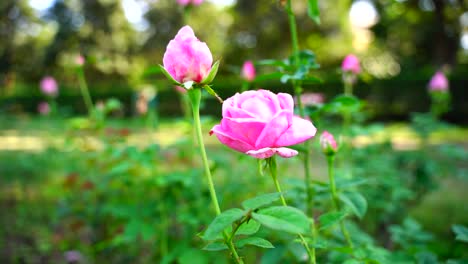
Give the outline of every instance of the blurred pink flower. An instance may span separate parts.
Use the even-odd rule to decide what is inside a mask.
[[[355,74],[359,74],[361,71],[360,63],[358,58],[354,55],[352,54],[348,54],[344,59],[341,67],[344,72],[351,72]]]
[[[177,81],[181,83],[192,81],[199,83],[209,74],[213,60],[212,55],[206,43],[199,41],[194,34],[193,29],[189,26],[185,26],[179,30],[179,31],[173,40],[170,41],[166,49],[163,60],[164,67],[169,74]]]
[[[67,263],[78,263],[82,261],[83,260],[83,256],[82,255],[79,251],[75,250],[69,250],[64,253],[64,256]]]
[[[75,62],[77,66],[81,66],[84,65],[85,61],[85,58],[80,54],[76,56],[75,61]]]
[[[199,5],[204,1],[202,0],[177,0],[177,3],[180,5],[185,6],[191,4],[195,5]]]
[[[430,81],[428,86],[430,91],[447,91],[449,87],[449,83],[447,78],[446,77],[443,72],[439,71],[437,71],[432,77]]]
[[[321,136],[320,139],[320,143],[322,150],[325,154],[335,153],[338,149],[338,146],[336,141],[333,135],[327,131],[324,131]]]
[[[49,76],[45,76],[40,82],[40,88],[41,90],[45,95],[54,97],[58,95],[58,85],[56,81],[53,77]]]
[[[266,90],[259,90],[257,91],[247,91],[240,94],[238,93],[224,101],[222,109],[222,118],[221,123],[213,127],[210,134],[214,133],[221,142],[227,146],[235,150],[260,159],[268,158],[276,154],[288,158],[297,155],[298,151],[285,147],[300,143],[313,137],[316,133],[316,129],[310,121],[301,118],[294,115],[294,103],[291,95],[284,93],[275,94]]]
[[[305,93],[300,96],[301,102],[303,106],[312,106],[322,104],[324,103],[325,99],[324,95],[321,93]],[[297,98],[295,98],[296,100],[297,102]]]
[[[186,89],[180,86],[175,85],[174,88],[177,92],[181,93],[185,93],[188,91]]]
[[[254,80],[256,75],[256,71],[253,63],[249,60],[250,61],[247,61],[243,64],[241,72],[241,76],[248,81],[250,81],[250,82]]]
[[[37,112],[38,110],[39,114],[44,115],[48,115],[50,113],[51,109],[49,105],[49,103],[45,102],[40,102],[37,107]]]

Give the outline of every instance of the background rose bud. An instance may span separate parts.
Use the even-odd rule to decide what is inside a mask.
[[[57,96],[58,92],[58,86],[56,81],[53,77],[47,76],[40,81],[40,88],[41,90],[45,95],[54,97]]]
[[[343,72],[351,72],[355,74],[359,74],[361,71],[360,63],[358,58],[354,55],[352,54],[348,54],[344,59],[341,67]]]
[[[332,154],[337,152],[338,148],[336,140],[335,140],[333,135],[327,131],[324,131],[321,136],[320,139],[320,143],[322,150],[325,154]]]
[[[214,133],[221,142],[227,146],[237,151],[259,158],[267,158],[277,154],[283,157],[291,157],[297,155],[297,151],[285,147],[297,144],[313,137],[316,133],[316,129],[310,121],[294,116],[294,103],[291,95],[284,93],[275,94],[266,90],[259,90],[257,91],[247,91],[240,94],[238,93],[224,101],[222,109],[222,118],[221,123],[213,127],[210,134]]]
[[[252,81],[254,80],[256,75],[256,71],[252,61],[247,61],[243,64],[241,72],[241,76],[248,81]]]
[[[200,5],[203,1],[204,0],[192,0],[192,4],[196,5]]]
[[[166,49],[163,60],[164,67],[169,74],[177,81],[181,83],[192,81],[199,83],[209,74],[213,60],[212,55],[206,43],[199,41],[195,36],[192,28],[188,26],[183,26],[179,31],[173,40],[170,41]]]
[[[42,115],[47,115],[49,114],[51,110],[50,105],[46,102],[41,102],[38,104],[37,111]]]
[[[316,105],[323,104],[325,100],[324,95],[321,93],[305,93],[300,96],[300,99],[303,106],[312,106]],[[297,101],[297,98],[296,99]]]
[[[430,91],[447,91],[449,87],[449,84],[447,79],[443,72],[439,71],[437,71],[433,76],[430,81],[428,86]]]
[[[80,54],[76,56],[75,61],[75,62],[77,66],[81,66],[84,65],[85,61],[85,58]]]

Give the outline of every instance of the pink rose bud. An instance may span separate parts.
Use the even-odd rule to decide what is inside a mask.
[[[58,92],[58,86],[56,81],[53,77],[47,76],[43,78],[40,83],[40,88],[41,90],[45,95],[54,97],[57,96]]]
[[[85,59],[81,54],[79,55],[75,58],[75,62],[77,66],[81,66],[84,65],[85,61]]]
[[[38,105],[37,110],[39,113],[39,114],[43,115],[47,115],[49,114],[51,110],[49,104],[46,102],[40,102]]]
[[[247,61],[243,64],[241,72],[241,76],[248,81],[250,81],[250,82],[254,80],[256,75],[256,71],[252,61]]]
[[[313,137],[317,130],[311,122],[294,115],[294,103],[291,95],[284,93],[275,94],[266,90],[259,90],[257,91],[247,91],[240,94],[238,93],[224,101],[222,108],[222,118],[221,123],[213,127],[210,134],[215,134],[221,143],[235,150],[260,159],[268,158],[276,154],[286,158],[292,157],[298,154],[298,151],[285,147],[300,143]]]
[[[183,26],[179,31],[173,40],[170,41],[166,49],[163,59],[164,68],[175,80],[181,83],[189,81],[194,81],[195,83],[199,83],[209,74],[213,60],[212,55],[206,43],[199,41],[194,34],[192,28],[188,26]]]
[[[360,63],[358,58],[354,55],[352,54],[348,54],[344,59],[341,67],[344,72],[351,72],[355,74],[359,74],[361,71]]]
[[[447,91],[449,87],[449,84],[447,79],[443,72],[439,71],[437,71],[433,76],[430,81],[428,86],[430,91]]]
[[[320,144],[323,152],[328,155],[329,154],[333,154],[337,152],[338,148],[337,143],[335,140],[333,135],[327,131],[324,131],[321,136],[320,139]]]

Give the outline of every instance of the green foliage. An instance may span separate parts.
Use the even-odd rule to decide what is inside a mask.
[[[252,213],[252,218],[257,221],[261,224],[269,228],[276,230],[287,232],[293,234],[304,234],[310,232],[310,225],[311,223],[307,216],[301,211],[296,208],[292,207],[284,206],[274,206],[272,207],[264,208],[258,211],[258,213]]]

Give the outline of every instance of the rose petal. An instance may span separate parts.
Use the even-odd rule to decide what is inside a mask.
[[[249,144],[238,139],[234,138],[230,134],[225,132],[221,127],[221,125],[215,125],[210,132],[210,134],[214,133],[221,143],[233,149],[244,153],[250,150],[254,149],[254,147]]]
[[[221,128],[224,133],[229,134],[231,138],[240,140],[247,143],[252,146],[254,146],[257,139],[264,129],[266,124],[258,120],[251,118],[234,118],[224,117],[221,122]]]
[[[271,157],[276,154],[280,156],[285,158],[289,158],[297,155],[298,153],[297,151],[289,148],[261,148],[263,149],[255,150],[251,150],[246,152],[246,154],[259,159],[263,159]]]
[[[281,136],[279,136],[276,142],[275,146],[288,146],[297,144],[305,141],[311,138],[315,135],[317,130],[313,124],[309,121],[299,117],[293,115],[291,125]]]
[[[255,143],[255,148],[258,149],[268,147],[276,147],[289,146],[287,145],[280,145],[276,144],[281,135],[285,133],[289,127],[292,121],[292,116],[293,116],[292,112],[286,111],[280,111],[271,121],[267,123],[262,132],[257,139]]]
[[[280,148],[276,148],[277,152],[278,155],[284,158],[290,158],[294,156],[298,155],[298,151],[288,148],[282,147]]]
[[[286,93],[279,93],[278,96],[277,95],[280,105],[281,109],[286,110],[290,110],[292,113],[294,110],[294,101],[291,95]]]

